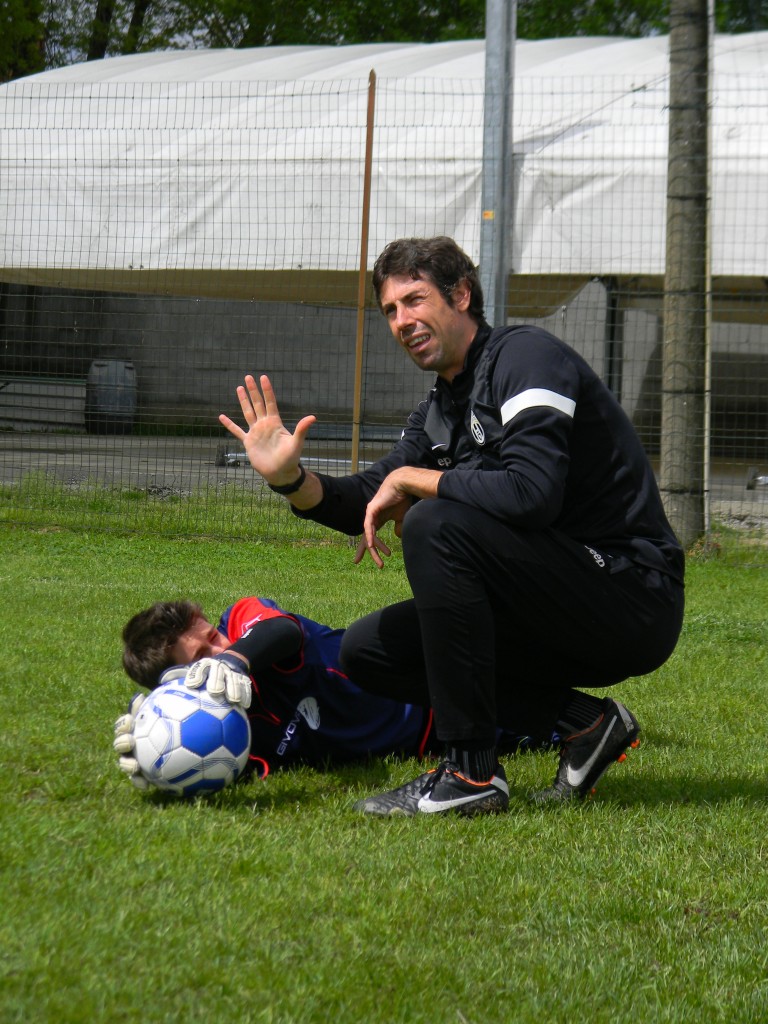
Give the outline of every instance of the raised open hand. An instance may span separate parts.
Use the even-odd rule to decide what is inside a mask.
[[[253,375],[245,375],[244,386],[238,386],[237,395],[248,430],[242,428],[225,414],[219,415],[219,420],[226,429],[243,444],[251,466],[270,483],[276,485],[289,484],[295,480],[299,471],[299,462],[307,433],[316,420],[314,415],[305,416],[299,421],[293,434],[283,424],[269,377],[261,374],[258,385]]]

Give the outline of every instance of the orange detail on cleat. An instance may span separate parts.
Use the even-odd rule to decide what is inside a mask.
[[[637,749],[640,744],[640,738],[635,738],[629,745],[630,749]],[[627,751],[625,751],[616,759],[616,763],[623,763],[627,758]]]

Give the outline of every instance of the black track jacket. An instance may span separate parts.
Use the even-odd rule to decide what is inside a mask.
[[[603,553],[683,579],[684,555],[665,515],[652,467],[629,419],[614,396],[587,363],[570,346],[540,328],[529,326],[495,328],[482,324],[468,351],[464,369],[449,384],[439,376],[427,397],[409,417],[400,440],[392,451],[366,470],[340,479],[320,474],[325,496],[315,508],[295,513],[351,535],[361,534],[366,505],[388,472],[405,465],[445,471],[438,486],[439,497],[482,510],[518,528],[533,530],[552,528]]]

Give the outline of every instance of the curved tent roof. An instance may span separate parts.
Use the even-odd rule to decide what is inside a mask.
[[[266,81],[365,79],[373,68],[379,77],[404,78],[484,79],[484,39],[430,44],[408,43],[383,43],[342,46],[286,46],[221,50],[173,50],[130,55],[72,65],[25,78],[22,82],[157,82]],[[636,76],[638,86],[649,77],[668,74],[668,36],[626,39],[614,37],[576,37],[532,41],[518,40],[515,49],[515,76],[558,77],[609,75]],[[720,35],[715,37],[715,61],[718,72],[765,72],[768,65],[768,32]]]
[[[318,299],[332,295],[351,302],[358,269],[369,72],[376,71],[368,267],[387,240],[405,234],[451,234],[476,258],[479,250],[485,42],[471,40],[448,43],[173,51],[119,57],[62,68],[0,86],[0,197],[7,229],[0,250],[0,279],[116,290]],[[513,111],[515,160],[514,271],[529,282],[558,279],[562,291],[597,275],[644,282],[657,291],[664,260],[668,81],[668,37],[638,39],[576,38],[516,43]],[[768,273],[768,32],[716,37],[712,99],[712,269],[726,291],[761,288]]]

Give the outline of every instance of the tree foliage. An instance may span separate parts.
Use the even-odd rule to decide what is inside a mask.
[[[715,9],[716,26],[718,31],[723,32],[735,33],[768,30],[768,0],[718,0]]]
[[[555,0],[550,5],[537,0],[518,0],[517,13],[517,30],[520,38],[529,39],[581,36],[619,36],[636,37],[667,32],[668,0],[574,0],[573,4]]]
[[[44,30],[42,18],[42,0],[4,0],[0,6],[0,82],[9,80],[42,71],[45,67],[44,46]]]
[[[485,37],[485,0],[335,0],[102,0],[1,0],[0,81],[52,67],[113,55],[172,48],[236,48],[281,45],[330,45],[375,42],[435,42]],[[666,32],[669,0],[517,0],[518,36],[523,39],[602,35],[640,36]],[[742,32],[768,28],[768,0],[718,0],[717,27],[720,32]]]

